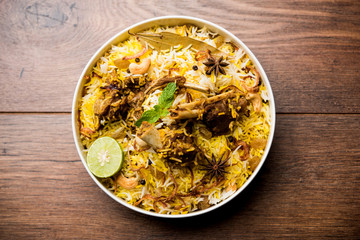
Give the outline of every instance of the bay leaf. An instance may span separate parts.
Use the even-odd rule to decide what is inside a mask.
[[[197,51],[203,51],[210,50],[212,54],[216,55],[218,53],[222,53],[220,50],[204,42],[188,37],[169,32],[163,32],[159,33],[149,34],[139,33],[134,35],[141,41],[145,41],[150,45],[157,50],[161,51],[162,50],[167,50],[171,48],[180,44],[185,48],[191,45],[191,48],[195,49]]]

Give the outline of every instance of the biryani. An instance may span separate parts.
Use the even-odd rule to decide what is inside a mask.
[[[122,167],[114,176],[99,179],[105,187],[118,197],[130,204],[146,210],[164,214],[184,214],[208,208],[224,200],[236,192],[247,180],[256,168],[260,161],[265,149],[270,130],[270,114],[269,99],[266,88],[256,67],[243,49],[222,36],[207,29],[191,25],[181,26],[157,26],[139,33],[129,33],[129,38],[115,45],[98,60],[90,74],[86,75],[82,96],[79,106],[79,121],[81,141],[86,153],[94,141],[105,136],[114,138],[123,147],[124,155]]]

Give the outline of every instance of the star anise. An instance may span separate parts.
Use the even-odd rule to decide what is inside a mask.
[[[218,161],[217,161],[214,155],[213,154],[211,159],[210,161],[207,157],[206,159],[208,163],[209,164],[203,165],[200,166],[205,167],[200,170],[206,170],[207,172],[204,176],[204,178],[209,175],[210,177],[210,182],[214,176],[216,177],[217,181],[224,177],[225,173],[229,173],[226,171],[225,172],[225,168],[231,166],[225,163],[230,159],[229,155],[224,161],[223,158],[225,154],[224,152]]]
[[[207,75],[210,75],[212,71],[215,71],[215,75],[218,76],[218,73],[226,74],[226,73],[223,67],[225,67],[229,65],[230,64],[223,61],[223,56],[216,60],[213,56],[210,56],[207,60],[207,62],[202,63],[208,67],[208,68],[206,72]]]

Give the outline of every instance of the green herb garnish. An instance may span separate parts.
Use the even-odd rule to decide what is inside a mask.
[[[150,123],[154,123],[159,119],[168,115],[169,113],[168,109],[172,104],[174,100],[174,94],[177,88],[176,83],[172,82],[165,87],[159,98],[158,104],[154,106],[154,108],[150,110],[145,111],[141,117],[141,118],[136,121],[135,124],[138,127],[140,127],[143,121],[146,121]]]

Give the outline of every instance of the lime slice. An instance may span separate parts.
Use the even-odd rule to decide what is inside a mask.
[[[90,170],[95,176],[102,178],[110,177],[119,171],[121,167],[124,157],[123,150],[120,144],[114,139],[110,137],[102,137],[94,141],[89,150],[87,156],[87,163]]]

